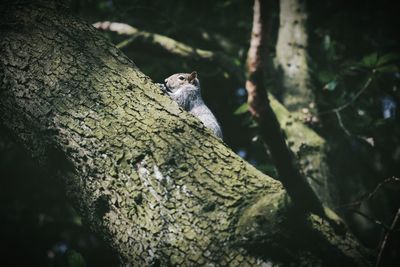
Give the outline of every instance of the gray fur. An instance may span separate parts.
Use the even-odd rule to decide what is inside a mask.
[[[165,85],[161,85],[160,88],[164,91],[182,108],[192,114],[196,117],[208,128],[218,137],[221,139],[223,138],[221,128],[217,120],[209,108],[205,104],[201,96],[200,87],[200,83],[197,77],[196,71],[191,73],[180,73],[172,75],[165,80]]]

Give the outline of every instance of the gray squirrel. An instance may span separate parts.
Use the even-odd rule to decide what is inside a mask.
[[[158,84],[162,90],[168,94],[181,108],[187,111],[196,117],[208,128],[218,137],[221,139],[223,138],[221,128],[217,120],[209,108],[205,104],[202,98],[200,90],[200,83],[197,77],[197,72],[193,71],[192,73],[180,73],[174,74],[164,80],[165,84]]]

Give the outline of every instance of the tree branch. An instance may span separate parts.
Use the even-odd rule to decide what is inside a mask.
[[[337,113],[345,109],[355,102],[367,88],[368,88],[372,81],[372,79],[373,78],[369,77],[363,86],[349,101],[342,105],[333,109],[320,112],[321,115],[334,112]]]
[[[307,52],[308,42],[308,34],[306,28],[308,17],[306,6],[306,1],[296,0],[281,0],[279,3],[279,29],[276,47],[276,55],[274,59],[276,73],[279,83],[276,85],[279,87],[282,101],[285,106],[289,111],[293,112],[304,121],[312,123],[316,118],[314,117],[316,113],[315,106],[315,96],[312,90],[312,85],[309,72],[309,57]]]
[[[305,212],[311,211],[326,219],[338,230],[344,231],[344,225],[338,216],[328,208],[323,206],[305,179],[301,174],[296,164],[294,156],[286,144],[285,138],[278,121],[270,106],[265,87],[263,83],[264,78],[263,73],[264,59],[267,54],[266,46],[267,38],[269,38],[271,13],[272,7],[271,1],[265,1],[255,0],[254,5],[254,11],[252,35],[251,40],[247,63],[248,73],[248,78],[246,82],[246,86],[248,93],[249,110],[258,123],[260,132],[270,151],[279,175],[280,180],[289,194],[294,203]]]
[[[114,22],[105,21],[103,22],[97,22],[92,25],[101,30],[105,30],[114,32],[120,35],[125,35],[130,37],[116,46],[119,48],[123,48],[134,42],[142,43],[148,45],[156,47],[174,56],[197,61],[202,61],[210,63],[215,63],[220,66],[239,80],[244,80],[243,71],[234,62],[234,61],[224,54],[220,52],[216,52],[195,48],[166,36],[159,34],[140,30],[127,24]]]
[[[326,159],[328,158],[326,154],[327,150],[325,140],[314,131],[298,120],[295,119],[283,105],[279,103],[273,95],[268,94],[271,107],[277,116],[281,126],[284,131],[289,141],[291,150],[295,155],[299,155],[299,163],[303,172],[320,199],[325,203],[332,204],[330,192],[333,185],[328,183],[328,179],[331,174]],[[141,38],[127,39],[131,41],[153,46],[175,57],[180,57],[186,60],[200,60],[212,66],[221,64],[214,58],[219,57],[226,60],[222,60],[227,63],[222,66],[227,72],[232,80],[239,84],[244,84],[246,81],[241,68],[228,59],[228,56],[220,52],[216,52],[204,50],[207,55],[217,55],[215,56],[209,56],[201,58],[202,53],[199,54],[200,58],[197,56],[193,57],[191,53],[177,53],[176,50],[170,48],[183,46],[185,51],[198,51],[198,49],[182,43],[165,36],[157,34],[144,32],[144,35],[153,36],[157,42],[154,41],[150,38],[145,39]],[[99,22],[94,24],[96,28],[113,31],[119,34],[136,34],[141,35],[139,30],[129,25],[123,23],[107,22]],[[260,98],[252,94],[257,94],[257,91],[253,91],[249,94],[256,102]],[[265,103],[260,103],[262,107]]]
[[[257,204],[257,211],[267,211],[286,195],[280,183],[262,174],[236,155],[191,116],[180,109],[153,84],[149,78],[139,71],[131,61],[90,26],[66,13],[49,11],[39,7],[24,5],[4,17],[2,22],[9,27],[2,34],[0,41],[0,121],[38,158],[46,159],[66,185],[68,194],[87,224],[105,238],[119,254],[123,265],[138,266],[186,266],[211,264],[220,266],[262,266],[280,264],[284,262],[294,265],[303,259],[312,257],[316,263],[336,261],[340,255],[346,263],[363,261],[359,247],[349,235],[344,239],[327,238],[333,236],[330,228],[311,218],[308,231],[314,233],[314,240],[321,241],[320,235],[326,235],[320,247],[309,241],[306,250],[301,242],[294,245],[293,252],[297,257],[290,260],[278,256],[271,263],[272,253],[267,249],[258,254],[235,244],[237,223],[246,214],[252,215],[250,208]],[[263,213],[251,217],[250,225],[262,224],[272,232],[287,236],[284,227],[275,227],[282,220],[279,204],[274,214]],[[277,238],[273,244],[282,250],[288,250]],[[294,234],[305,234],[295,228]],[[327,252],[321,257],[320,250]]]
[[[338,207],[335,209],[354,208],[359,208],[362,203],[364,202],[372,199],[382,187],[383,186],[390,183],[398,183],[400,182],[400,178],[393,176],[388,178],[377,184],[375,188],[370,192],[360,197],[357,201],[347,204]]]
[[[400,217],[400,208],[399,208],[396,213],[392,222],[390,229],[388,229],[381,243],[378,256],[376,262],[375,267],[379,267],[381,264],[382,259],[384,251],[385,251],[386,245],[389,239],[390,234],[394,231],[399,221]]]

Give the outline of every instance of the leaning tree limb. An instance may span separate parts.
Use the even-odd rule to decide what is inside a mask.
[[[333,206],[333,201],[330,193],[334,187],[330,181],[332,175],[327,162],[327,154],[328,150],[326,142],[321,136],[307,126],[300,120],[289,112],[272,94],[268,94],[269,99],[271,106],[279,121],[281,127],[284,131],[288,141],[291,150],[297,157],[299,165],[308,182],[321,200],[329,206]],[[133,36],[122,44],[127,45],[133,43],[143,43],[147,45],[153,46],[176,57],[180,57],[186,60],[201,61],[213,66],[220,66],[224,67],[231,77],[241,84],[245,84],[245,77],[242,69],[230,60],[226,60],[219,62],[218,58],[228,58],[228,56],[220,52],[199,49],[177,41],[169,37],[158,34],[143,31],[124,23],[104,21],[94,23],[93,26],[101,30],[115,32],[121,35]]]
[[[130,25],[123,23],[105,21],[103,22],[97,22],[92,25],[101,30],[116,32],[117,34],[129,36],[129,38],[116,45],[120,49],[134,42],[152,46],[163,50],[176,57],[180,57],[190,59],[196,61],[201,61],[209,63],[216,63],[229,73],[233,74],[233,76],[240,80],[244,78],[243,73],[239,67],[234,63],[235,62],[223,53],[195,48],[166,36],[159,34],[140,30]]]
[[[182,110],[166,96],[118,50],[89,25],[59,9],[57,2],[43,0],[39,2],[19,4],[11,0],[0,4],[1,25],[0,54],[0,121],[49,171],[53,171],[65,182],[68,195],[87,224],[104,238],[115,249],[125,266],[187,266],[211,264],[218,266],[263,266],[271,264],[320,265],[363,263],[362,249],[349,234],[343,239],[336,238],[329,227],[317,218],[311,217],[301,221],[290,215],[286,194],[280,183],[261,173],[237,156],[198,121]],[[259,250],[251,250],[249,246],[257,246]],[[306,232],[309,239],[301,238]]]
[[[270,20],[272,16],[272,1],[265,1],[255,0],[254,7],[253,25],[249,51],[247,60],[248,78],[246,82],[246,87],[248,94],[248,98],[249,110],[253,117],[258,123],[260,133],[268,147],[270,151],[280,179],[295,204],[305,212],[312,212],[317,214],[328,220],[338,230],[344,231],[344,224],[334,212],[322,204],[301,173],[298,167],[293,154],[287,145],[285,138],[278,121],[269,103],[267,95],[267,91],[264,85],[264,64],[267,53],[267,39],[270,35]]]

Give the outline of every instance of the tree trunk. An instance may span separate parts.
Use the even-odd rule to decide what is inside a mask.
[[[106,40],[94,28],[63,12],[56,4],[43,1],[39,4],[21,4],[11,2],[0,5],[2,17],[0,47],[0,120],[32,153],[49,171],[54,171],[66,183],[67,193],[88,225],[106,239],[120,256],[122,264],[129,266],[187,266],[208,264],[238,266],[263,266],[274,263],[336,265],[340,262],[365,264],[359,247],[348,234],[345,238],[336,238],[329,227],[319,219],[311,216],[306,219],[296,216],[280,183],[264,175],[238,157],[196,119],[182,110],[166,96],[119,51]],[[305,242],[304,233],[309,237]]]
[[[280,2],[280,24],[276,49],[275,65],[281,79],[280,83],[282,87],[281,95],[282,101],[285,106],[289,111],[294,112],[303,119],[312,119],[312,114],[314,114],[314,96],[311,88],[309,72],[307,48],[308,44],[308,38],[306,29],[307,17],[306,6],[304,0],[284,0]]]
[[[321,201],[331,207],[336,203],[332,200],[332,195],[336,195],[335,188],[331,180],[332,175],[327,163],[327,148],[326,141],[314,131],[309,128],[277,101],[273,95],[269,94],[268,96],[271,106],[279,121],[281,127],[285,133],[291,150],[296,156],[303,174]],[[155,47],[176,57],[181,57],[193,62],[199,61],[209,63],[210,67],[216,64],[224,68],[230,75],[234,82],[242,84],[245,82],[240,68],[233,64],[226,55],[216,52],[205,50],[201,50],[176,41],[168,37],[157,34],[141,31],[129,25],[111,22],[99,22],[92,25],[99,29],[104,30],[114,31],[120,34],[131,36],[128,43],[142,43],[146,45]],[[197,51],[194,53],[182,53],[182,51]]]
[[[328,160],[329,147],[324,139],[314,131],[308,128],[304,123],[311,124],[316,122],[315,97],[310,79],[307,48],[308,46],[308,39],[306,26],[308,17],[306,8],[306,4],[304,0],[284,0],[280,1],[280,24],[276,49],[276,56],[274,61],[279,81],[277,85],[279,88],[278,96],[282,101],[284,107],[277,102],[272,102],[274,110],[280,122],[281,126],[285,131],[288,138],[288,143],[292,150],[297,156],[301,169],[307,180],[322,202],[326,203],[328,206],[333,207],[337,205],[338,201],[335,197],[337,194],[332,172],[329,167]]]

